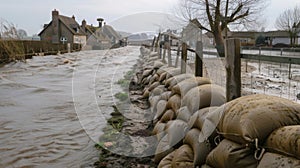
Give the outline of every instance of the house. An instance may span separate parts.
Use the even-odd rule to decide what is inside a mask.
[[[228,37],[226,38],[236,38],[240,39],[241,43],[242,46],[249,45],[255,45],[256,39],[260,36],[264,37],[265,39],[265,41],[268,45],[273,46],[277,44],[281,44],[290,45],[291,43],[290,36],[288,31],[284,31],[278,30],[276,31],[259,32],[253,31],[229,31],[228,33]],[[208,32],[204,34],[209,38],[212,45],[214,45],[215,44],[213,35],[210,33]],[[298,45],[300,44],[300,31],[296,37],[295,44]]]
[[[81,26],[87,37],[87,42],[85,48],[86,49],[107,49],[111,47],[112,46],[111,39],[107,36],[101,31],[102,26],[102,22],[100,25],[100,22],[98,27],[96,27],[92,25],[87,25],[87,23],[84,19]]]
[[[110,48],[116,44],[120,44],[119,43],[122,38],[121,35],[114,30],[113,27],[106,24],[105,25],[104,19],[100,18],[97,19],[97,20],[99,24],[98,26],[88,25],[85,20],[82,21],[82,25],[81,26],[87,37],[87,46],[84,48],[89,49],[106,49]]]
[[[202,33],[200,28],[199,27],[200,24],[198,20],[196,19],[194,19],[190,21],[187,26],[183,29],[182,34],[182,41],[186,42],[190,47],[195,48],[196,46],[196,41],[200,40],[201,36],[201,32]]]
[[[283,31],[277,30],[279,31],[270,31],[265,33],[265,36],[268,41],[269,44],[271,45],[282,44],[291,45],[291,40],[290,33],[287,31]],[[293,43],[296,45],[300,45],[300,22],[297,27],[295,32],[297,32]]]
[[[45,24],[43,30],[38,34],[40,37],[42,42],[43,41],[47,41],[58,44],[59,43],[69,43],[74,44],[72,43],[85,45],[86,43],[86,35],[79,24],[76,21],[74,16],[70,17],[59,15],[59,11],[55,10],[53,11],[52,12],[52,19],[50,23],[49,24]]]

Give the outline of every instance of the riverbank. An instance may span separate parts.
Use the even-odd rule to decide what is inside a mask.
[[[145,168],[158,167],[153,161],[153,156],[141,157],[134,157],[130,156],[130,152],[139,153],[137,152],[144,153],[144,149],[138,149],[139,144],[134,141],[132,137],[139,137],[143,138],[150,137],[153,127],[151,126],[152,120],[146,121],[142,118],[149,118],[150,109],[150,105],[147,99],[143,98],[143,92],[144,86],[140,84],[142,69],[142,59],[141,57],[137,64],[133,66],[132,70],[128,71],[121,80],[117,81],[117,84],[123,88],[123,91],[114,95],[120,102],[116,105],[112,106],[114,110],[110,115],[112,116],[107,121],[107,126],[103,130],[103,135],[99,138],[100,142],[94,146],[100,151],[99,160],[94,163],[95,167],[100,168],[122,168],[126,167],[131,168]],[[150,146],[145,150],[153,150],[155,144],[152,144],[145,139],[144,144]],[[126,152],[128,156],[120,155],[117,151],[120,153]],[[126,137],[121,135],[129,135]]]

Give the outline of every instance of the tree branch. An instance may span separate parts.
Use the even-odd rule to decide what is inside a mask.
[[[210,12],[210,9],[208,0],[205,0],[206,8],[206,12],[209,22],[211,29],[211,33],[213,30],[214,25],[212,16]]]
[[[231,14],[230,19],[231,20],[233,20],[236,15],[242,10],[243,6],[243,5],[244,4],[240,3],[236,10]]]
[[[237,16],[231,20],[228,21],[228,23],[234,22],[239,19],[243,18],[249,15],[249,8],[246,12],[238,16]]]
[[[209,32],[213,32],[211,30],[205,27],[195,18],[196,19],[191,20],[191,24],[192,23],[199,28],[205,30]]]

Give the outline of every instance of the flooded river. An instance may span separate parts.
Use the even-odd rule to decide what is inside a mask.
[[[113,95],[122,89],[114,83],[119,79],[122,78],[124,73],[128,71],[135,64],[139,54],[139,47],[126,47],[120,49],[105,51],[85,51],[55,56],[35,57],[25,63],[19,62],[6,65],[0,68],[0,167],[90,167],[97,159],[98,155],[97,151],[93,146],[102,132],[102,128],[106,125],[106,119],[113,110],[112,105],[116,102]]]

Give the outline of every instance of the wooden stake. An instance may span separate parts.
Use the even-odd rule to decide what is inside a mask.
[[[172,65],[171,51],[171,47],[169,42],[166,42],[166,49],[168,53],[168,66],[171,67]]]
[[[196,46],[196,52],[195,67],[195,76],[198,76],[203,77],[203,60],[202,62],[203,56],[203,43],[201,41],[197,41]]]
[[[183,43],[182,46],[181,61],[181,71],[182,75],[184,73],[186,73],[186,69],[187,57],[187,44],[185,43]]]
[[[225,46],[226,69],[226,79],[227,77],[226,84],[226,95],[227,101],[230,101],[237,98],[241,96],[241,61],[240,44],[240,40],[238,39],[229,39],[225,41],[226,48]]]
[[[178,41],[177,43],[177,53],[176,57],[175,66],[177,69],[179,60],[180,52],[180,45]]]

